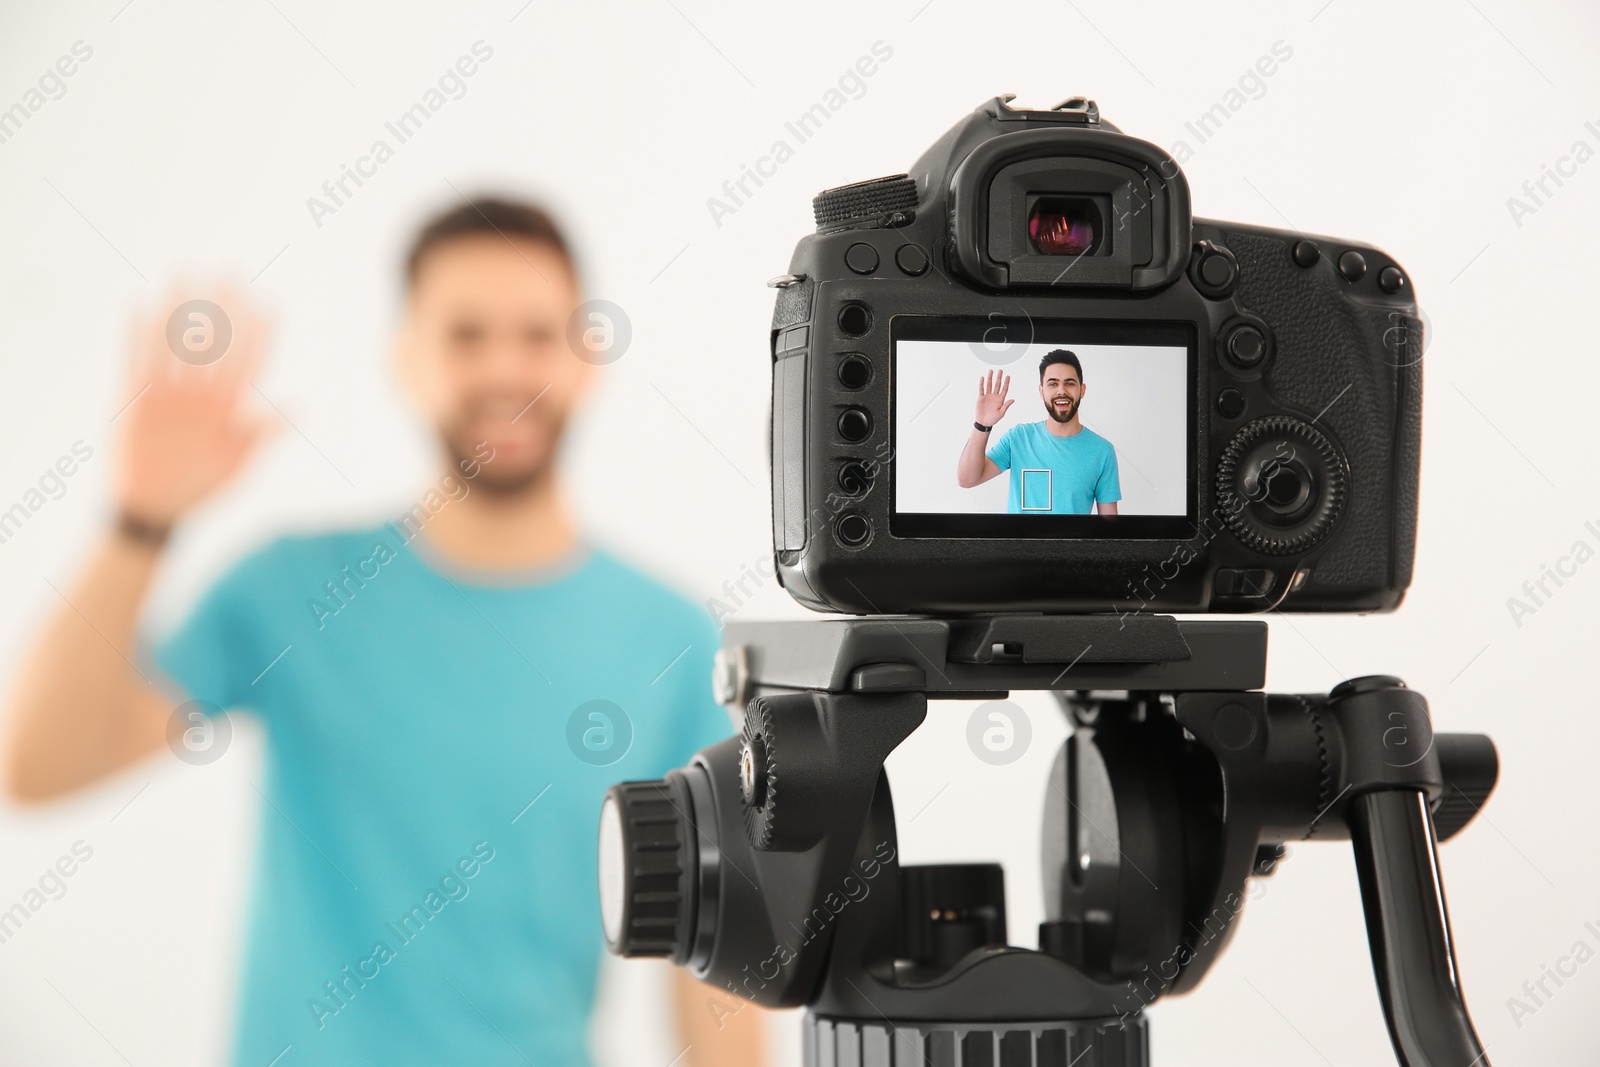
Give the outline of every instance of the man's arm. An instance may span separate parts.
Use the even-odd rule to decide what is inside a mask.
[[[167,348],[165,316],[158,315],[137,335],[127,405],[119,417],[115,481],[116,510],[147,533],[114,532],[101,539],[78,576],[62,595],[27,655],[6,705],[7,734],[6,785],[16,799],[42,800],[88,785],[138,760],[162,744],[172,703],[132,661],[140,612],[160,559],[163,531],[233,476],[263,435],[261,424],[239,419],[239,410],[265,339],[265,322],[240,302],[223,297],[231,314],[232,342],[223,357],[206,366],[190,366]]]
[[[159,559],[159,549],[113,533],[99,541],[81,575],[58,600],[32,650],[26,655],[9,704],[8,786],[14,798],[30,800],[46,799],[93,782],[155,750],[163,741],[169,705],[160,692],[141,678],[132,661],[138,614]]]
[[[962,451],[958,467],[958,484],[963,488],[970,488],[985,483],[1001,473],[1000,469],[987,455],[987,446],[991,434],[973,428]]]
[[[989,458],[986,451],[990,434],[974,425],[958,461],[958,484],[963,488],[971,488],[984,483],[1001,473],[1001,468]],[[1014,402],[1005,398],[1011,380],[1001,372],[990,371],[979,381],[979,393],[975,413],[975,423],[992,427],[1001,420]]]
[[[764,1010],[740,997],[723,993],[697,980],[686,970],[674,967],[672,982],[680,1042],[687,1046],[686,1064],[690,1067],[761,1067],[768,1062]]]
[[[1117,514],[1118,505],[1117,502],[1100,502],[1096,501],[1095,510],[1098,515],[1108,516],[1113,516]]]

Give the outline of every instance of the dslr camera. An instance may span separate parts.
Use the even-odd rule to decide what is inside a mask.
[[[1421,329],[1406,273],[1380,250],[1349,241],[1192,217],[1184,176],[1168,153],[1118,131],[1081,97],[1044,112],[1015,109],[1001,96],[959,122],[908,173],[826,191],[814,200],[818,231],[802,239],[778,288],[773,328],[773,528],[777,570],[789,593],[830,620],[728,623],[714,681],[718,699],[742,716],[741,730],[658,780],[614,785],[601,806],[599,883],[603,929],[613,953],[669,958],[709,984],[768,1007],[803,1007],[806,1067],[1149,1067],[1147,1006],[1195,988],[1220,956],[1254,890],[1302,840],[1350,842],[1381,1005],[1401,1067],[1488,1067],[1460,988],[1436,844],[1465,830],[1496,787],[1499,760],[1489,737],[1435,732],[1424,696],[1387,674],[1350,678],[1325,693],[1265,693],[1267,623],[1258,619],[1199,620],[1160,612],[1371,611],[1395,608],[1412,576],[1418,469]],[[1025,710],[1004,699],[1017,690],[1050,692],[1073,729],[1053,760],[1041,823],[1044,917],[1030,946],[1013,939],[1000,863],[905,863],[885,759],[948,700],[975,702],[965,733],[975,758],[999,767],[1021,758],[1031,732]]]
[[[772,507],[777,572],[786,590],[810,608],[859,614],[1015,611],[1122,612],[1386,611],[1398,605],[1412,573],[1419,453],[1422,329],[1408,276],[1385,252],[1359,242],[1192,216],[1186,179],[1168,152],[1121,132],[1081,97],[1047,110],[1017,110],[1006,95],[983,105],[943,136],[907,173],[828,190],[814,198],[817,232],[801,238],[780,288],[773,323]]]

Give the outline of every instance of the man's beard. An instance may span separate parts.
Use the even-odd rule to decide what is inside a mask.
[[[1046,409],[1051,418],[1060,423],[1069,423],[1076,416],[1079,402],[1067,397],[1065,409],[1058,409],[1053,401],[1045,403]]]
[[[548,448],[539,456],[521,466],[512,466],[508,459],[490,453],[485,442],[476,438],[466,428],[452,426],[441,431],[440,440],[451,465],[451,470],[467,481],[470,486],[492,497],[509,498],[524,494],[544,484],[555,475],[557,452],[555,444],[560,439],[563,426],[553,427]],[[475,475],[469,478],[468,471],[476,471]]]

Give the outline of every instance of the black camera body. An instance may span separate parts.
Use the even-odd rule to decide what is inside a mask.
[[[850,613],[1381,611],[1398,606],[1412,574],[1419,458],[1422,330],[1408,277],[1386,253],[1356,242],[1191,216],[1187,183],[1171,155],[1102,121],[1093,102],[1075,98],[1049,111],[1016,110],[1002,96],[982,106],[946,134],[906,174],[826,191],[814,201],[819,230],[798,242],[788,275],[774,280],[772,449],[774,548],[781,584],[809,608]],[[1000,510],[999,486],[961,488],[956,470],[974,430],[972,381],[993,371],[1012,379],[1016,444],[990,431],[988,464],[1007,458],[1008,503]],[[1084,392],[1073,405],[1074,424],[1100,431],[1068,441],[1032,394],[1042,353],[1074,352]],[[1086,443],[1064,467],[1029,456]],[[1096,482],[1080,468],[1090,462],[1111,466]]]

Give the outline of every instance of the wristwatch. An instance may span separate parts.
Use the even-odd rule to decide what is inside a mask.
[[[117,534],[132,543],[150,547],[160,547],[166,542],[171,532],[171,525],[143,519],[127,511],[121,511],[117,514],[114,528]]]
[[[976,429],[982,432],[987,433],[992,430],[992,426],[987,426],[975,421],[973,424]]]

